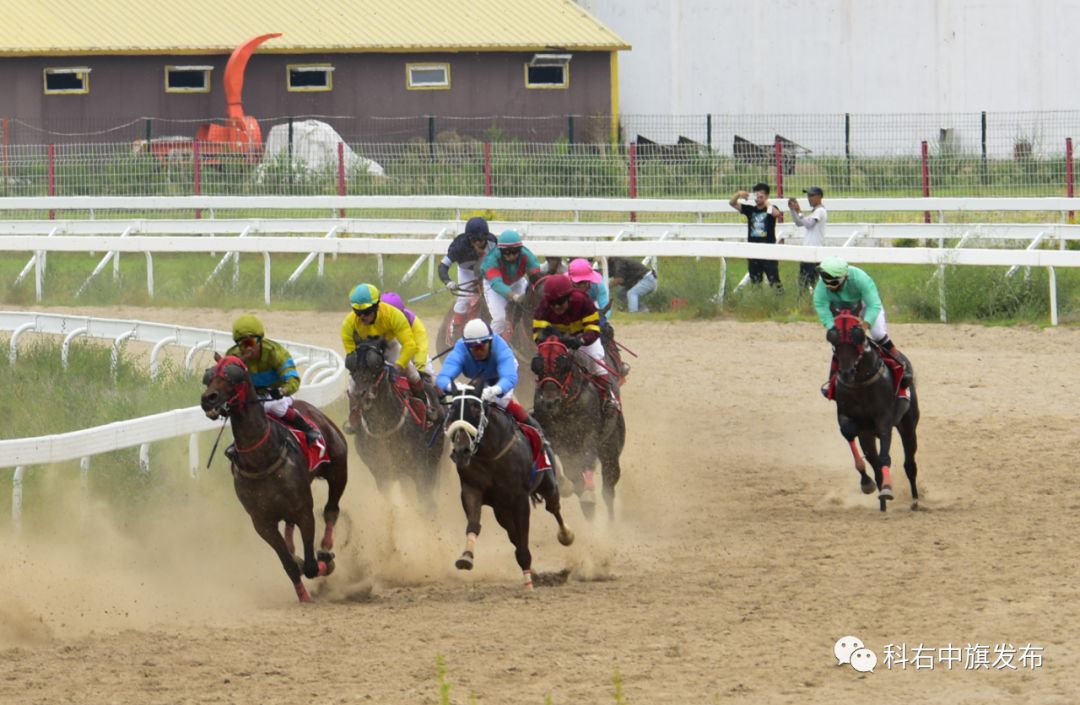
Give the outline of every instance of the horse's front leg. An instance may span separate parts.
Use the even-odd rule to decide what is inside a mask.
[[[876,429],[876,434],[879,444],[879,455],[880,469],[878,485],[881,511],[885,511],[887,501],[894,498],[890,475],[891,461],[890,449],[892,437],[892,422],[887,422],[884,427]]]
[[[318,560],[316,556],[314,546],[315,522],[313,510],[309,507],[298,519],[297,523],[300,533],[304,552],[303,573],[309,579],[317,577],[322,574]]]
[[[869,478],[866,472],[866,465],[856,443],[858,432],[856,422],[837,411],[838,423],[842,435],[848,443],[854,462],[855,468],[860,476],[860,486],[863,494],[871,494],[876,488],[875,482]]]
[[[868,494],[880,488],[882,480],[882,466],[878,449],[878,437],[872,428],[864,428],[859,430],[858,437],[859,445],[867,461],[871,466],[874,471],[875,478],[871,483],[871,487],[868,493],[866,490],[866,483],[863,484],[864,492]]]
[[[311,598],[301,580],[301,574],[292,553],[286,546],[285,539],[278,529],[277,521],[258,519],[252,515],[253,525],[257,533],[264,539],[277,554],[282,565],[293,584],[295,591],[300,602],[311,602]]]
[[[469,485],[462,483],[461,499],[467,522],[466,531],[466,547],[462,554],[455,563],[455,567],[462,570],[472,570],[474,562],[474,553],[477,539],[481,529],[480,520],[482,504],[482,491]]]

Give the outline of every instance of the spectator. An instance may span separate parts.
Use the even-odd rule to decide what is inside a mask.
[[[545,266],[541,274],[547,276],[563,273],[567,273],[568,269],[568,265],[564,261],[562,257],[556,257],[548,256],[546,259]]]
[[[780,210],[768,201],[770,189],[767,183],[757,183],[753,188],[754,205],[743,204],[739,201],[751,198],[749,191],[736,192],[728,203],[747,218],[748,242],[760,244],[776,244],[776,220],[780,215]],[[778,262],[774,260],[748,259],[749,280],[754,283],[762,283],[763,274],[780,293],[783,289],[779,274]]]
[[[620,295],[625,293],[629,313],[648,312],[648,308],[640,304],[641,299],[657,288],[657,279],[655,271],[631,259],[613,257],[608,259],[609,270],[611,285]]]
[[[823,190],[819,187],[813,186],[803,191],[807,196],[811,211],[804,216],[797,200],[793,198],[788,200],[789,210],[796,225],[805,228],[803,245],[816,247],[823,246],[827,221],[827,211],[822,204]],[[815,262],[801,262],[798,279],[799,290],[808,289],[814,290],[817,281],[817,268]]]

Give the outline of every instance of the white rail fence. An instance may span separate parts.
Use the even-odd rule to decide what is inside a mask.
[[[84,489],[90,472],[92,455],[138,446],[141,470],[150,473],[149,453],[150,443],[188,435],[188,469],[193,478],[198,476],[200,460],[198,433],[217,429],[221,422],[211,422],[198,405],[67,433],[0,441],[0,467],[13,467],[12,520],[17,529],[21,525],[23,484],[28,467],[79,459]],[[42,313],[0,311],[0,330],[10,332],[9,353],[12,363],[17,364],[19,339],[29,333],[62,336],[61,359],[65,370],[71,344],[79,337],[89,337],[112,341],[112,362],[114,371],[123,345],[128,342],[152,344],[147,360],[152,380],[160,371],[160,358],[166,348],[184,348],[184,371],[191,372],[199,351],[223,351],[233,343],[230,332],[149,322]],[[302,371],[299,398],[319,406],[329,404],[339,397],[343,389],[344,365],[341,356],[334,351],[316,346],[284,341]]]

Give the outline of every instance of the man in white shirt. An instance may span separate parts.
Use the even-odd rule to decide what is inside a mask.
[[[827,212],[822,204],[823,190],[819,187],[813,186],[803,191],[807,196],[810,208],[809,214],[803,214],[797,200],[791,197],[788,201],[789,210],[796,225],[805,228],[803,244],[807,246],[823,246],[824,242],[827,219]],[[801,262],[798,279],[799,289],[814,288],[817,280],[816,264],[812,262]]]

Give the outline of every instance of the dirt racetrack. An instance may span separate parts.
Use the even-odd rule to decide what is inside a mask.
[[[174,510],[134,535],[110,517],[108,504],[93,506],[90,529],[15,537],[0,528],[0,703],[438,703],[437,656],[445,658],[451,703],[651,703],[910,703],[1074,703],[1080,692],[1080,544],[1080,487],[1073,464],[1080,458],[1080,375],[1075,371],[1080,330],[896,324],[892,336],[916,364],[922,407],[919,459],[924,511],[912,512],[897,443],[896,500],[885,515],[861,492],[831,406],[817,392],[829,354],[819,327],[800,323],[620,323],[620,337],[641,356],[624,391],[629,431],[616,523],[586,524],[572,499],[567,514],[579,541],[563,549],[546,512],[533,512],[534,570],[571,570],[569,581],[524,594],[510,545],[487,509],[473,574],[461,574],[451,566],[463,546],[464,525],[452,466],[445,465],[438,517],[419,516],[406,491],[382,499],[355,455],[343,504],[353,524],[338,566],[311,606],[299,606],[275,558],[254,534],[226,483],[177,497]],[[884,664],[885,644],[933,647],[986,645],[991,668],[946,667],[935,657],[933,670]],[[336,347],[340,315],[273,312],[263,316],[272,335]],[[90,313],[227,328],[235,311],[113,309]],[[859,637],[879,657],[876,672],[863,674],[835,662],[833,642],[848,634]],[[1002,644],[1018,649],[1009,669],[993,651]],[[1028,643],[1043,658],[1040,668],[1019,658]],[[57,496],[57,509],[79,510],[71,497]]]

